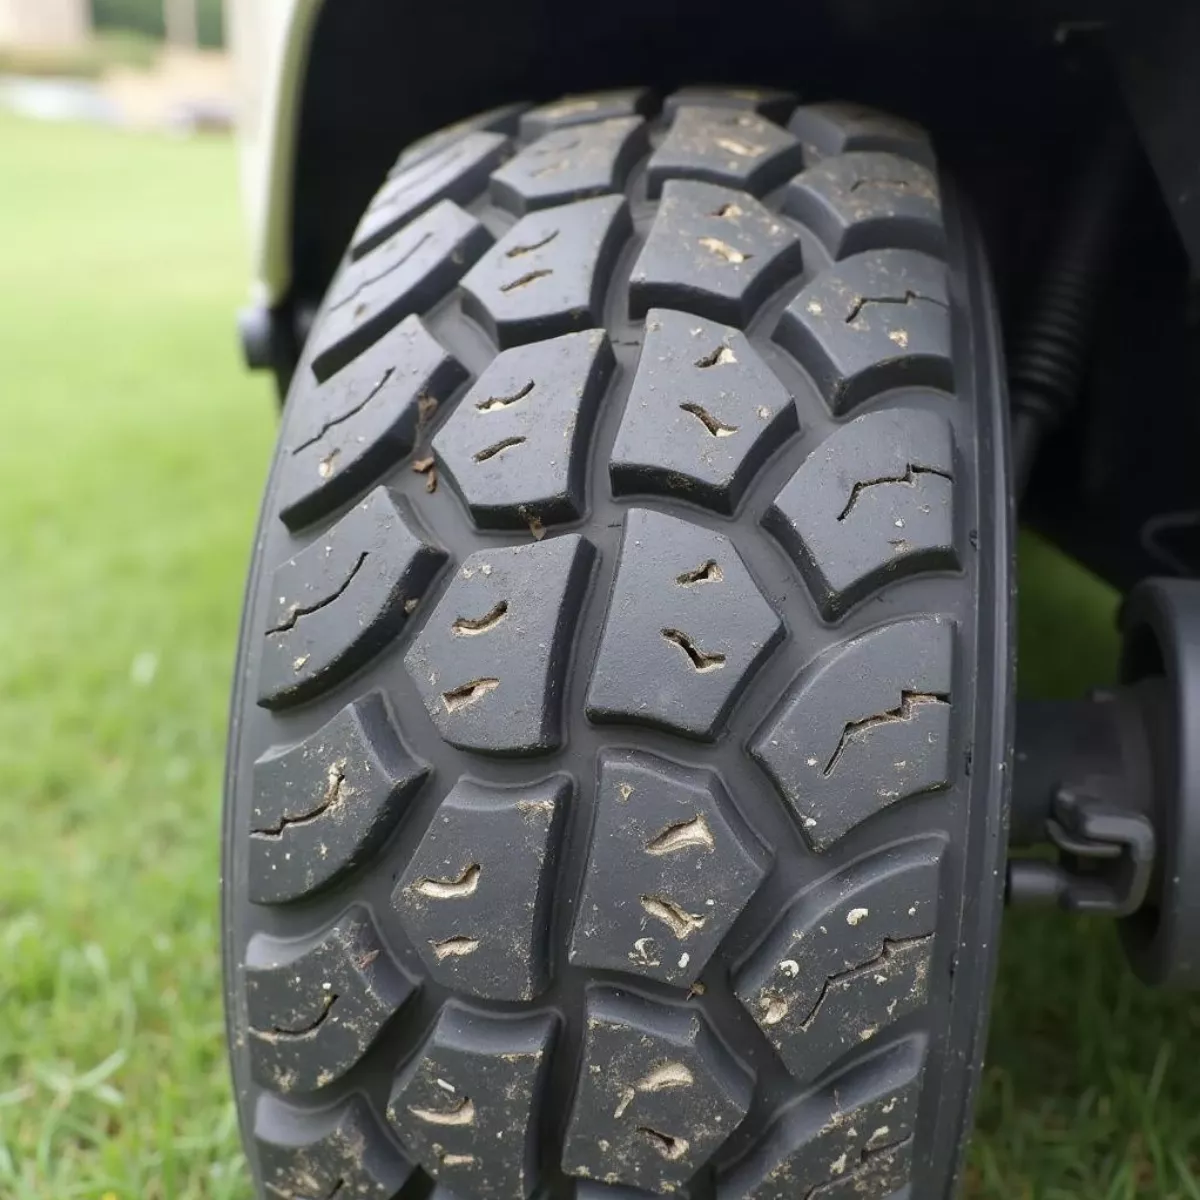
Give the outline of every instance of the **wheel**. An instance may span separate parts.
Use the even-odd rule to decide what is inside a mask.
[[[472,1200],[635,1192],[757,1199],[951,1193],[970,1121],[1001,903],[1011,679],[1005,413],[996,319],[981,246],[952,192],[941,192],[928,137],[903,121],[839,103],[799,107],[778,91],[687,89],[657,109],[649,91],[633,90],[497,110],[410,147],[365,214],[315,324],[288,398],[251,571],[231,724],[224,870],[228,1017],[239,1110],[260,1195],[317,1200],[437,1193]]]

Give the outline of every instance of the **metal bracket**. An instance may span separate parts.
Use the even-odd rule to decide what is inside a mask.
[[[1046,834],[1059,853],[1058,861],[1011,859],[1008,870],[1008,902],[1023,905],[1054,905],[1071,913],[1112,917],[1127,917],[1140,909],[1146,899],[1151,882],[1156,846],[1153,826],[1146,816],[1065,788],[1055,796],[1052,813],[1046,824]]]

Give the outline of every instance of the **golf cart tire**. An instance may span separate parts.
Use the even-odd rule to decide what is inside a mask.
[[[1011,741],[1010,542],[1004,394],[998,327],[981,240],[921,129],[846,103],[800,106],[778,90],[690,88],[660,103],[643,88],[494,110],[408,148],[364,216],[310,335],[287,399],[250,573],[232,713],[225,822],[224,909],[227,1012],[238,1107],[259,1194],[314,1199],[435,1194],[473,1200],[678,1194],[717,1199],[953,1194],[982,1053],[1003,891],[1005,776]]]

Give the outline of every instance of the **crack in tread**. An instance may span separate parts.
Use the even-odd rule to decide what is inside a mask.
[[[922,294],[907,288],[903,296],[858,296],[844,320],[847,325],[853,324],[867,306],[872,304],[883,305],[908,306],[920,300],[945,309],[949,308],[948,303],[942,299]]]
[[[476,463],[482,463],[498,455],[506,450],[525,443],[527,439],[523,436],[510,436],[474,454],[473,458]]]
[[[931,941],[934,934],[925,934],[907,938],[883,938],[881,951],[869,960],[827,976],[820,992],[806,1016],[799,1022],[799,1026],[803,1031],[808,1032],[819,1015],[820,1010],[832,988],[844,981],[850,980],[856,977],[877,971],[884,966],[902,949]]]
[[[359,298],[366,289],[383,280],[408,263],[435,234],[430,232],[422,235],[408,251],[385,269],[373,275],[365,276],[349,294],[329,307],[329,313],[341,310]]]
[[[948,704],[950,695],[943,693],[927,693],[904,690],[901,694],[901,702],[897,707],[855,722],[846,723],[836,748],[822,771],[823,776],[827,778],[832,774],[839,760],[850,743],[873,728],[884,725],[910,721],[915,717],[917,709],[928,704]]]
[[[507,615],[509,608],[507,600],[500,600],[484,617],[476,618],[458,617],[452,625],[452,631],[459,636],[475,636],[488,632],[496,627]]]
[[[917,476],[924,475],[936,476],[952,482],[954,477],[946,470],[909,463],[903,476],[885,476],[855,483],[848,501],[836,518],[838,522],[843,522],[852,510],[863,492],[877,485],[892,484],[915,486],[917,482]]]
[[[335,417],[324,422],[317,433],[305,441],[295,446],[291,452],[293,456],[322,440],[330,430],[347,421],[360,412],[383,391],[395,373],[395,367],[388,367],[380,379],[368,392],[362,401]],[[339,452],[335,448],[334,455]]]
[[[318,807],[297,817],[282,815],[277,823],[273,825],[251,829],[252,836],[271,838],[280,838],[288,828],[310,824],[320,819],[345,798],[344,790],[347,762],[344,758],[330,765],[326,790]]]
[[[312,614],[332,604],[345,593],[369,557],[369,551],[363,551],[340,586],[332,593],[326,597],[309,605],[293,604],[289,609],[282,623],[267,630],[267,636],[277,635],[292,630],[301,618]]]
[[[805,1193],[804,1200],[816,1200],[832,1188],[863,1177],[873,1168],[876,1161],[886,1155],[892,1155],[913,1143],[914,1139],[912,1135],[896,1142],[874,1148],[865,1147],[860,1151],[858,1164],[846,1173],[837,1173],[825,1181],[812,1187]]]

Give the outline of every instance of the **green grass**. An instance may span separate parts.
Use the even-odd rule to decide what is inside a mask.
[[[5,566],[0,606],[0,1196],[140,1200],[247,1197],[226,1074],[220,1003],[217,890],[219,803],[226,701],[245,563],[275,422],[267,383],[240,370],[231,323],[247,275],[240,244],[233,147],[206,139],[187,143],[0,120],[0,540]],[[1126,973],[1110,930],[1017,913],[1007,922],[988,1067],[969,1175],[969,1194],[994,1200],[1200,1200],[1200,1001],[1146,993]],[[1022,545],[1022,686],[1039,694],[1072,694],[1113,671],[1112,595],[1031,538]]]

